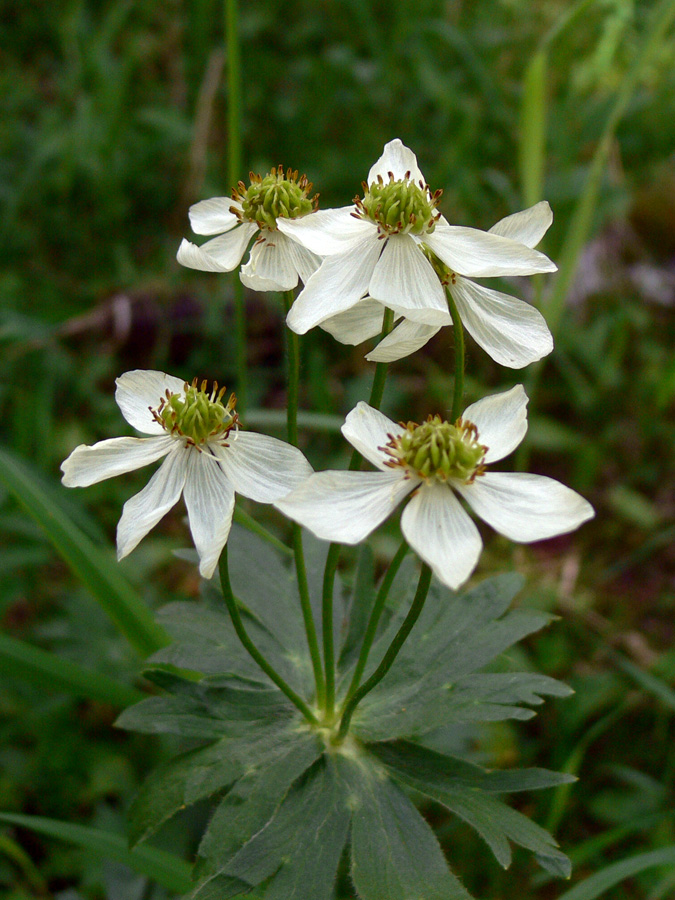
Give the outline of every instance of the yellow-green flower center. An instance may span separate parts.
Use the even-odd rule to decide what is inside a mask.
[[[443,420],[437,415],[420,425],[411,421],[404,426],[405,430],[397,436],[390,436],[390,441],[384,449],[390,458],[388,466],[402,466],[426,480],[438,480],[444,482],[450,479],[457,479],[469,484],[484,471],[484,458],[488,448],[478,442],[478,433],[475,425],[460,418],[453,424]]]
[[[250,172],[250,183],[248,187],[241,181],[231,196],[242,204],[242,212],[233,206],[232,211],[243,221],[256,222],[261,228],[276,229],[277,218],[297,218],[309,214],[318,207],[318,193],[310,198],[309,194],[312,188],[305,175],[299,177],[298,172],[289,169],[284,173],[283,166],[272,168],[269,174],[262,176]]]
[[[357,207],[359,217],[367,219],[376,224],[382,234],[414,234],[419,235],[433,232],[439,214],[434,211],[442,194],[440,190],[431,195],[428,186],[416,183],[408,178],[396,181],[390,172],[389,181],[385,183],[381,176],[368,187],[364,182],[364,196],[362,200],[357,197],[354,201]]]
[[[226,390],[224,386],[219,390],[215,381],[211,391],[207,392],[207,381],[202,381],[199,387],[196,377],[191,384],[185,383],[183,393],[172,393],[168,390],[156,409],[151,409],[154,418],[165,430],[173,435],[187,438],[188,442],[197,446],[218,436],[225,438],[231,429],[237,425],[238,417],[235,411],[236,397],[232,393],[226,404],[221,401]]]

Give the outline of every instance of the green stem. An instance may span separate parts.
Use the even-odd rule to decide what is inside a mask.
[[[276,671],[254,644],[246,630],[240,615],[230,582],[227,558],[227,546],[225,546],[220,559],[219,570],[224,599],[231,617],[234,628],[243,646],[259,666],[304,716],[310,724],[319,725],[318,721],[305,702],[287,683]]]
[[[331,543],[326,561],[324,573],[322,597],[322,611],[324,658],[326,677],[326,717],[330,721],[334,713],[335,693],[335,677],[333,619],[333,604],[334,584],[340,553],[340,545]],[[371,389],[369,405],[375,409],[379,409],[382,400],[388,369],[388,363],[377,363]],[[383,339],[392,331],[394,312],[386,307],[383,313],[383,321],[380,339]],[[348,468],[349,472],[358,470],[361,463],[361,454],[355,449],[352,454]]]
[[[422,611],[429,589],[431,578],[431,568],[423,562],[417,589],[410,610],[387,650],[381,662],[374,672],[354,694],[350,697],[345,706],[336,739],[336,743],[340,743],[345,737],[348,731],[352,716],[357,706],[361,701],[385,676],[391,667],[404,643]]]
[[[227,155],[228,163],[228,184],[232,187],[237,184],[241,176],[242,162],[241,117],[241,62],[239,32],[239,17],[238,0],[225,0],[225,30],[227,58],[227,117],[228,147]],[[237,377],[237,392],[240,409],[244,409],[248,398],[248,377],[246,347],[246,323],[243,288],[240,278],[235,273],[233,287],[234,301],[235,360]]]
[[[403,541],[388,568],[378,592],[371,612],[359,656],[347,694],[347,700],[357,689],[367,662],[370,651],[376,635],[377,629],[391,586],[403,560],[409,549],[406,541]]]
[[[334,714],[335,694],[335,669],[333,623],[333,598],[335,577],[341,548],[339,544],[333,542],[329,548],[324,571],[322,595],[322,618],[326,692],[325,699],[325,710],[327,722],[331,722]]]
[[[320,706],[325,703],[325,683],[317,633],[311,606],[302,539],[302,533],[300,525],[294,522],[292,526],[292,535],[298,590],[308,646],[312,664],[316,688],[317,701]],[[294,446],[298,446],[298,430],[297,421],[299,390],[300,352],[299,336],[286,326],[287,364],[287,439]],[[292,290],[283,293],[285,314],[289,312],[294,299],[294,294]]]
[[[388,363],[377,363],[373,380],[369,405],[378,410],[381,404],[388,370]],[[394,314],[393,310],[385,308],[383,318],[382,331],[380,337],[380,341],[384,339],[392,330]]]
[[[451,418],[452,423],[457,420],[463,410],[465,353],[464,330],[452,293],[446,287],[446,293],[450,314],[452,319],[455,345],[455,373],[453,399]]]

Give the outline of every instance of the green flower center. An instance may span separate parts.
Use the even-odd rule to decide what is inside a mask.
[[[390,436],[390,441],[384,449],[390,457],[387,466],[402,466],[426,480],[438,480],[444,482],[450,479],[457,479],[469,484],[484,471],[484,458],[488,448],[478,442],[478,433],[475,425],[460,418],[453,424],[443,420],[437,415],[420,425],[411,421],[404,426],[405,430],[398,436]]]
[[[218,435],[226,438],[230,430],[238,424],[238,417],[235,411],[236,397],[232,393],[227,403],[221,402],[226,388],[218,389],[218,385],[215,381],[211,393],[207,392],[207,381],[202,381],[199,387],[196,377],[191,384],[185,383],[183,393],[172,393],[168,390],[156,409],[150,408],[154,418],[169,433],[187,438],[188,442],[198,446]]]
[[[417,184],[408,178],[398,181],[394,180],[393,173],[389,173],[389,181],[385,183],[381,176],[369,187],[363,183],[364,195],[362,201],[358,196],[354,200],[358,211],[356,216],[369,220],[377,225],[381,234],[414,234],[419,235],[433,232],[440,214],[435,212],[442,193],[440,189],[432,195],[427,185]]]
[[[298,172],[289,169],[284,173],[283,166],[272,168],[270,173],[262,177],[251,172],[249,187],[241,181],[233,192],[232,197],[241,203],[243,212],[232,206],[232,211],[242,221],[256,222],[261,228],[276,229],[277,218],[297,218],[309,214],[318,207],[318,193],[310,198],[309,194],[312,188],[305,175],[299,177]]]

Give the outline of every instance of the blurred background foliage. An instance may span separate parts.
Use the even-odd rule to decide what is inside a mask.
[[[519,462],[574,486],[594,503],[598,517],[575,535],[516,549],[492,534],[478,574],[515,567],[529,578],[522,602],[557,611],[562,620],[526,644],[519,663],[565,679],[578,690],[574,699],[550,704],[533,722],[471,736],[475,752],[492,765],[535,764],[574,771],[582,783],[522,806],[552,829],[576,863],[574,883],[620,858],[673,844],[675,531],[674,521],[675,75],[671,4],[625,0],[445,0],[266,0],[241,5],[244,170],[262,171],[279,162],[308,173],[325,207],[348,204],[387,140],[397,136],[414,149],[431,188],[443,187],[442,211],[454,223],[483,228],[545,196],[556,215],[543,249],[560,263],[574,238],[581,242],[565,289],[537,279],[501,286],[540,305],[555,326],[556,350],[534,373],[502,370],[470,343],[468,400],[524,380],[531,394],[530,433]],[[109,556],[122,502],[148,477],[143,473],[69,494],[57,484],[59,463],[77,444],[128,433],[113,400],[114,377],[130,368],[152,368],[234,384],[232,278],[182,270],[174,260],[180,237],[189,236],[187,208],[200,198],[228,194],[224,18],[221,0],[5,0],[0,5],[0,209],[0,417],[3,445],[28,462],[36,484]],[[20,668],[0,647],[0,808],[119,831],[138,782],[172,746],[114,730],[115,704],[74,694]],[[42,531],[4,490],[0,497],[0,622],[4,634],[131,685],[139,685],[140,660],[56,555]],[[120,864],[17,826],[0,829],[0,889],[12,900],[41,897],[123,900],[167,897],[166,890]],[[316,330],[303,343],[302,407],[339,418],[366,394],[372,372],[361,348],[344,348]],[[274,431],[268,412],[283,409],[282,315],[277,298],[248,294],[249,424]],[[458,875],[483,900],[560,897],[567,887],[539,880],[523,856],[504,874],[484,859],[478,840],[430,810]],[[417,418],[448,408],[451,393],[452,341],[446,329],[420,353],[392,366],[383,409],[393,417]],[[150,606],[199,593],[195,568],[167,555],[188,540],[177,508],[121,568]],[[675,895],[673,867],[653,867],[602,894],[612,900],[664,900]],[[315,467],[345,463],[346,450],[328,419],[303,433],[304,449]],[[198,808],[163,832],[159,844],[188,859],[206,812]],[[393,551],[392,531],[375,541],[381,560]],[[590,198],[588,228],[577,219],[583,197]],[[265,510],[266,523],[283,536],[283,523]],[[666,27],[655,31],[652,21],[665,9]]]

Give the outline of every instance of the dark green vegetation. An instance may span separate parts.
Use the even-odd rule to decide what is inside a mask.
[[[578,775],[582,783],[518,797],[510,804],[553,832],[574,865],[573,885],[623,859],[625,880],[602,895],[610,900],[665,900],[673,894],[673,714],[675,703],[673,508],[675,235],[673,3],[618,0],[530,5],[512,0],[446,4],[435,0],[242,5],[243,170],[265,171],[279,162],[308,174],[326,207],[349,203],[386,141],[397,136],[414,149],[431,187],[445,189],[440,208],[452,222],[482,227],[545,196],[556,217],[543,249],[562,267],[559,278],[503,287],[539,303],[555,332],[556,350],[537,372],[501,370],[470,342],[468,401],[523,379],[531,396],[529,441],[519,463],[569,484],[593,501],[598,517],[576,535],[516,550],[490,532],[477,577],[511,568],[527,578],[515,606],[558,614],[562,619],[508,652],[509,668],[547,673],[575,687],[573,699],[549,699],[534,720],[462,732],[465,753],[482,766],[562,769]],[[144,472],[72,493],[58,486],[58,463],[78,444],[122,434],[125,426],[113,399],[113,378],[129,368],[157,368],[185,377],[211,377],[235,389],[231,278],[184,271],[173,261],[191,201],[229,192],[222,5],[214,0],[158,2],[6,4],[2,55],[0,305],[0,395],[3,447],[30,466],[28,474],[3,456],[0,515],[0,810],[42,820],[10,819],[0,832],[0,892],[18,898],[162,898],[185,886],[185,869],[145,850],[131,858],[119,836],[138,787],[151,769],[183,748],[174,739],[137,736],[112,727],[120,710],[151,685],[138,676],[142,657],[163,642],[163,633],[134,614],[142,601],[155,610],[171,598],[192,602],[200,592],[195,566],[168,555],[189,542],[178,507],[119,568],[110,549],[122,503],[148,479]],[[569,886],[545,877],[522,850],[504,873],[472,831],[435,804],[423,807],[466,886],[482,900],[562,898]],[[247,297],[250,377],[245,423],[284,435],[281,298],[252,296]],[[343,348],[318,330],[303,340],[302,409],[341,418],[369,389],[372,370],[360,349]],[[422,352],[392,367],[382,408],[395,419],[446,411],[452,395],[452,339],[445,329]],[[327,418],[300,423],[303,447],[314,466],[346,465],[348,450]],[[191,860],[209,808],[198,804],[164,827],[153,844]],[[79,576],[75,579],[42,531],[9,494],[9,484],[31,487],[39,518]],[[375,543],[378,566],[395,553],[395,525]],[[93,573],[81,534],[98,547],[107,565]],[[250,505],[281,538],[287,538],[281,519]],[[74,524],[54,535],[54,503]],[[345,578],[353,578],[354,557],[346,554]],[[297,802],[312,804],[312,781]],[[382,798],[395,816],[402,801]]]

